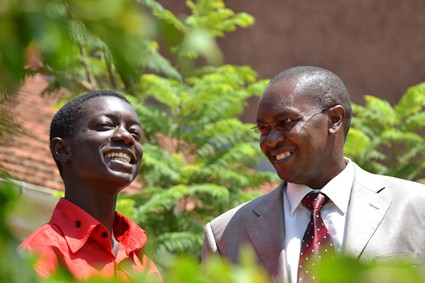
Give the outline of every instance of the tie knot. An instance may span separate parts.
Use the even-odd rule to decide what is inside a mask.
[[[302,200],[302,203],[305,207],[309,209],[309,210],[318,209],[320,210],[329,200],[329,197],[321,193],[310,192],[312,193],[308,193]]]

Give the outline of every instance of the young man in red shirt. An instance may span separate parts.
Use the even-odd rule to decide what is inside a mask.
[[[143,154],[141,142],[142,129],[135,111],[126,98],[116,92],[105,90],[99,90],[79,96],[64,105],[53,118],[50,129],[50,147],[52,155],[57,165],[65,186],[65,197],[60,199],[49,222],[35,231],[20,245],[20,249],[36,253],[39,257],[35,267],[37,274],[43,277],[48,277],[57,271],[60,266],[64,266],[76,279],[86,279],[92,276],[109,277],[120,279],[131,279],[139,272],[151,273],[161,281],[161,277],[155,265],[144,253],[147,236],[145,232],[127,217],[115,211],[118,193],[132,182],[138,174]]]

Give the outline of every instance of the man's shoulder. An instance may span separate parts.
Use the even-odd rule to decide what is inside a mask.
[[[247,215],[246,213],[242,213],[240,212],[245,211],[249,208],[248,207],[252,205],[252,202],[254,202],[258,199],[260,199],[264,196],[261,196],[257,198],[244,203],[237,206],[223,213],[212,220],[210,224],[215,225],[223,223],[227,223],[237,215],[242,216]]]
[[[239,205],[225,212],[214,219],[210,222],[213,226],[219,224],[228,224],[231,220],[235,222],[243,222],[250,219],[258,217],[258,212],[265,209],[271,207],[271,204],[279,200],[282,196],[282,189],[283,183],[282,183],[270,192],[253,199],[249,201]]]
[[[409,195],[410,193],[418,195],[423,195],[425,198],[425,185],[417,182],[396,177],[378,174],[372,173],[365,170],[361,168],[357,165],[355,165],[356,173],[355,182],[365,187],[374,187],[380,191],[388,193],[401,194]]]
[[[26,250],[35,251],[48,248],[53,244],[59,244],[60,242],[65,240],[60,230],[51,222],[50,222],[41,226],[33,232],[20,244],[19,249],[22,250]]]

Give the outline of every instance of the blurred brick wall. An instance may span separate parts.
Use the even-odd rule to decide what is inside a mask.
[[[26,80],[15,99],[12,103],[7,104],[15,122],[21,129],[22,133],[18,135],[5,136],[1,142],[0,153],[0,164],[11,174],[13,178],[22,181],[32,184],[56,190],[63,190],[63,184],[49,149],[49,132],[50,122],[55,112],[53,106],[55,103],[56,99],[46,96],[42,96],[41,93],[48,83],[44,77],[37,75]]]

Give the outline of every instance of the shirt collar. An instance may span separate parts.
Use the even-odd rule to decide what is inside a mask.
[[[104,225],[81,208],[69,201],[63,198],[61,198],[55,208],[51,220],[62,232],[66,241],[72,252],[76,252],[84,246],[89,238],[92,238],[107,249],[110,249],[110,236],[108,231]],[[126,253],[128,254],[143,247],[147,239],[146,233],[132,221],[120,213],[116,212],[114,224],[114,234],[118,241],[126,247]],[[104,233],[106,233],[107,237],[103,237]]]
[[[343,171],[341,172],[324,186],[320,191],[327,195],[330,199],[341,212],[345,214],[347,210],[354,178],[354,167],[351,161],[346,158],[347,165]],[[292,216],[305,195],[314,190],[307,186],[306,185],[290,183],[288,182],[286,191],[287,197],[289,201],[291,214]]]

